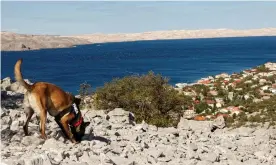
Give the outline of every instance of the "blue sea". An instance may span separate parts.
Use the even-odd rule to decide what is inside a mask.
[[[276,37],[235,37],[233,38],[193,39],[177,40],[167,40],[145,41],[111,43],[83,45],[72,48],[48,49],[17,52],[1,52],[1,78],[10,77],[14,78],[13,69],[14,65],[18,58],[23,58],[22,71],[24,79],[29,79],[33,82],[42,81],[50,82],[55,84],[67,91],[77,94],[79,89],[80,84],[86,82],[90,84],[94,90],[98,87],[103,86],[105,82],[109,82],[114,78],[120,78],[129,75],[139,75],[148,73],[148,71],[153,71],[169,78],[171,85],[182,82],[191,83],[203,77],[214,75],[224,72],[229,73],[239,72],[245,69],[260,65],[266,62],[276,62]]]

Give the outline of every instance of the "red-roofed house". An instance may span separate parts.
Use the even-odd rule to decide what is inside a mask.
[[[231,112],[231,115],[235,114],[238,115],[241,111],[239,107],[230,106],[226,108]]]
[[[213,100],[206,100],[206,102],[209,106],[214,107],[214,104],[217,103]]]
[[[211,81],[209,80],[199,80],[198,83],[201,84],[210,84]]]

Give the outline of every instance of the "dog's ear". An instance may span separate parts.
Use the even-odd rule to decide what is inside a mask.
[[[91,122],[84,122],[84,127],[87,127],[90,123]]]

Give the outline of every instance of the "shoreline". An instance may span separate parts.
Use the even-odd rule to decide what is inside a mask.
[[[72,47],[80,45],[95,44],[105,43],[126,42],[144,41],[165,40],[197,39],[227,38],[240,37],[262,37],[276,36],[276,28],[263,28],[261,29],[235,30],[233,29],[216,29],[194,30],[181,30],[161,31],[157,31],[138,33],[127,33],[105,34],[101,34],[97,33],[93,34],[75,35],[62,36],[58,35],[41,35],[21,34],[10,32],[1,32],[1,51],[23,51],[44,49],[59,48],[65,48]]]
[[[156,31],[137,33],[126,33],[104,34],[100,34],[102,33],[96,34],[70,35],[65,37],[72,37],[86,40],[95,43],[117,42],[138,41],[162,40],[183,39],[194,39],[213,38],[217,38],[240,37],[248,37],[253,36],[251,37],[262,36],[276,36],[276,28],[262,28],[260,29],[237,30],[233,29],[213,29],[191,30],[176,30],[160,31]]]

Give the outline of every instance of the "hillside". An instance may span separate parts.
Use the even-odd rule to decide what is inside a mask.
[[[58,48],[71,47],[75,45],[86,44],[91,43],[83,39],[68,37],[57,36],[49,35],[35,35],[19,34],[8,32],[1,32],[1,50],[4,51],[14,51],[33,50],[47,48]]]
[[[202,38],[230,37],[262,36],[276,36],[276,28],[264,28],[262,29],[239,30],[225,29],[217,29],[195,30],[180,30],[162,31],[158,31],[138,33],[128,33],[106,34],[102,34],[98,33],[92,34],[74,35],[68,36],[41,35],[36,35],[20,34],[9,32],[1,32],[1,51],[13,51],[32,50],[46,48],[58,48],[71,47],[75,45],[87,44],[96,43],[115,42],[132,41],[153,40],[172,39],[179,39]]]
[[[148,40],[174,39],[180,39],[201,38],[207,38],[228,37],[235,37],[256,36],[276,36],[276,28],[264,28],[262,29],[254,29],[244,30],[222,29],[217,29],[195,30],[180,30],[162,31],[158,31],[139,33],[129,33],[107,34],[93,34],[79,35],[67,36],[70,37],[74,37],[87,40],[94,43],[113,42],[131,41]]]

